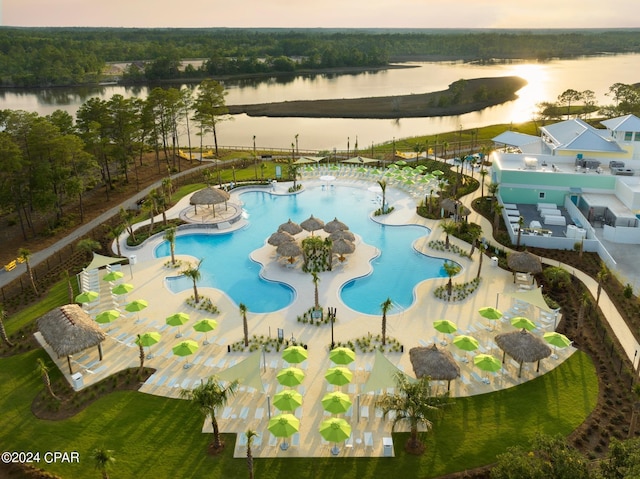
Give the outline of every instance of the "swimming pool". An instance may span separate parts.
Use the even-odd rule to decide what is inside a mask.
[[[263,246],[267,238],[289,219],[298,223],[313,215],[327,222],[335,217],[348,225],[351,231],[362,237],[363,241],[376,247],[381,253],[372,262],[373,272],[367,276],[350,281],[341,287],[340,298],[349,307],[364,314],[380,314],[380,305],[387,297],[392,299],[396,309],[405,309],[414,302],[414,287],[426,278],[447,277],[443,267],[444,260],[419,253],[412,247],[413,241],[430,233],[428,228],[414,225],[402,226],[385,226],[371,220],[369,216],[378,206],[375,193],[365,189],[337,184],[331,188],[307,187],[299,194],[282,196],[263,191],[250,191],[240,194],[248,225],[234,232],[219,234],[196,233],[178,236],[176,240],[176,254],[185,254],[204,259],[201,269],[201,279],[198,284],[224,290],[235,303],[244,303],[251,312],[266,313],[287,307],[295,298],[295,291],[288,285],[260,278],[261,266],[249,258],[250,252]],[[171,290],[176,292],[192,288],[192,282],[188,278],[180,277],[169,282]],[[169,256],[169,244],[163,241],[155,250],[155,257]]]

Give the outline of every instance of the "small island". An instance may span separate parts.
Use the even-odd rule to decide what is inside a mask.
[[[504,76],[506,77],[482,78],[467,80],[461,79],[451,84],[447,90],[427,93],[393,96],[345,99],[290,101],[261,104],[228,105],[229,114],[246,114],[250,116],[285,117],[344,118],[367,118],[388,119],[460,115],[517,99],[516,92],[526,85],[526,80],[516,76]]]

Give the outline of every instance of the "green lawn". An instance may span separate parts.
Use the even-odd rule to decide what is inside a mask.
[[[203,419],[184,401],[157,397],[135,392],[114,393],[100,400],[72,419],[56,422],[38,420],[31,414],[30,405],[35,395],[42,387],[40,380],[33,372],[37,357],[46,358],[45,353],[40,350],[0,360],[0,442],[6,450],[33,451],[79,451],[81,464],[40,464],[46,469],[67,478],[96,478],[97,474],[89,453],[97,446],[113,449],[117,460],[112,477],[164,478],[180,477],[247,478],[246,460],[232,458],[234,435],[225,436],[229,446],[223,456],[211,457],[204,454],[210,437],[200,433]],[[401,446],[407,438],[406,434],[395,434],[396,458],[255,459],[256,478],[288,478],[294,472],[300,478],[322,477],[328,479],[350,477],[366,478],[391,477],[433,477],[490,463],[509,446],[525,442],[537,432],[567,434],[578,426],[596,405],[598,389],[594,366],[586,355],[578,352],[554,371],[518,387],[491,394],[458,399],[435,424],[434,430],[426,436],[428,451],[421,457],[406,455]]]

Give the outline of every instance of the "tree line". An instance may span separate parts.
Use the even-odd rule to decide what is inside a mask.
[[[578,91],[574,89],[567,89],[559,95],[556,102],[542,102],[537,105],[539,118],[557,120],[564,118],[569,119],[572,115],[576,117],[587,117],[591,114],[597,112],[599,116],[608,118],[630,114],[640,116],[640,84],[631,85],[617,82],[610,87],[606,95],[612,98],[613,104],[598,106],[595,98],[595,94],[592,90]]]
[[[636,30],[497,31],[399,30],[208,29],[48,28],[24,28],[2,27],[0,31],[0,87],[41,87],[67,85],[93,84],[104,78],[103,73],[107,62],[132,62],[124,76],[127,82],[143,82],[177,79],[192,79],[196,82],[210,76],[290,73],[338,67],[376,67],[388,65],[391,61],[419,56],[474,61],[492,61],[496,59],[543,59],[610,53],[640,52],[640,36]],[[205,60],[200,67],[181,63],[189,57]]]

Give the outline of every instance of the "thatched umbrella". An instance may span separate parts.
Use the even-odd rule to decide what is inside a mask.
[[[353,242],[355,241],[355,236],[351,231],[347,230],[339,230],[330,234],[328,237],[331,241],[336,241],[340,239],[342,239]]]
[[[211,187],[207,187],[193,194],[190,199],[190,204],[194,206],[194,210],[197,214],[197,205],[213,205],[213,214],[215,217],[215,205],[221,203],[225,202],[225,210],[227,206],[226,203],[230,198],[229,193],[220,189]]]
[[[93,346],[98,346],[100,360],[102,360],[101,342],[105,340],[106,335],[100,328],[80,306],[75,304],[69,304],[52,310],[40,317],[37,321],[38,328],[43,338],[56,354],[60,357],[66,356],[68,363],[70,374],[73,373],[71,366],[70,356]]]
[[[277,247],[276,252],[280,255],[289,257],[289,262],[293,264],[293,258],[302,254],[302,250],[300,246],[294,241],[286,242],[281,244]]]
[[[456,217],[465,217],[470,214],[470,210],[460,202],[451,198],[444,198],[441,202],[441,206],[445,212],[456,215]]]
[[[344,254],[352,254],[355,250],[355,244],[345,239],[339,239],[332,242],[332,252],[338,254],[339,254],[339,261],[345,261]]]
[[[329,222],[324,225],[324,231],[328,233],[333,233],[337,231],[342,231],[349,230],[349,227],[345,224],[337,219],[337,217],[333,220]]]
[[[279,231],[274,233],[269,237],[267,241],[270,245],[274,246],[278,246],[284,243],[289,242],[294,242],[295,238],[290,234],[283,231]]]
[[[434,380],[448,380],[447,390],[450,390],[450,381],[460,376],[460,369],[450,352],[444,349],[440,349],[434,344],[428,347],[416,347],[409,350],[410,360],[417,378],[428,377]]]
[[[495,336],[495,342],[503,351],[503,356],[502,361],[504,364],[505,358],[505,354],[507,354],[517,361],[520,365],[518,377],[521,377],[522,368],[523,362],[538,362],[536,372],[539,372],[539,364],[540,360],[550,356],[552,351],[540,338],[523,329],[501,334]]]
[[[513,252],[508,255],[507,262],[509,268],[515,272],[523,272],[536,274],[542,271],[541,261],[539,257],[527,251],[520,252]]]
[[[304,220],[300,225],[303,229],[312,233],[312,236],[314,231],[322,229],[324,227],[324,223],[321,219],[315,218],[312,214],[308,219]]]
[[[288,233],[292,235],[296,235],[302,231],[302,227],[296,223],[291,221],[291,219],[290,219],[285,223],[281,224],[278,228],[279,233],[280,232],[284,232]]]

